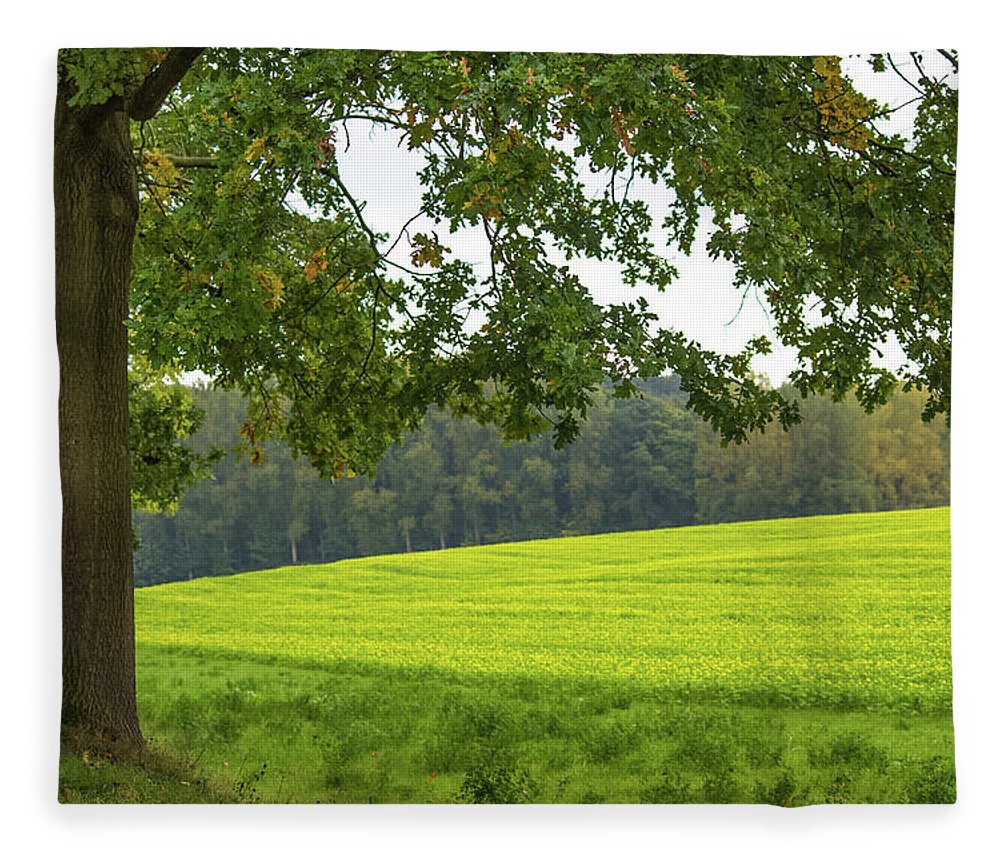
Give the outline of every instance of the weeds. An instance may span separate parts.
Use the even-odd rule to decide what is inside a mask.
[[[791,771],[786,768],[776,781],[770,785],[758,784],[755,798],[757,802],[767,804],[784,807],[792,807],[800,804],[802,799],[801,794],[801,789]]]
[[[832,765],[876,772],[881,774],[885,772],[889,764],[889,758],[886,752],[872,742],[864,735],[858,732],[844,732],[836,735],[828,745],[818,748],[809,748],[807,755],[809,763],[814,766]]]
[[[457,796],[458,802],[477,804],[515,804],[531,802],[537,793],[538,787],[526,769],[521,768],[505,753],[499,751],[478,760],[465,774]]]
[[[927,761],[920,763],[908,787],[907,798],[911,803],[926,804],[954,804],[957,798],[954,767],[951,761],[940,756],[936,756]]]
[[[241,778],[235,783],[235,793],[239,802],[248,803],[255,803],[259,801],[259,797],[257,789],[258,784],[264,779],[267,771],[267,762],[263,762],[259,770],[252,772],[248,775]]]

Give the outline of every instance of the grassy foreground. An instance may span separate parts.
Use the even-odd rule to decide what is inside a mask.
[[[772,521],[552,540],[355,560],[159,586],[136,591],[140,720],[158,748],[184,755],[195,773],[239,799],[275,802],[762,802],[786,805],[832,802],[950,802],[955,800],[949,644],[949,511],[931,510]],[[94,778],[95,766],[76,759],[64,762],[63,788],[79,789],[79,774]]]

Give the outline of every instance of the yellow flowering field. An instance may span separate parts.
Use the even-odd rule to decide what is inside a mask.
[[[498,676],[612,681],[667,694],[775,705],[947,712],[951,703],[949,508],[766,521],[559,539],[352,560],[317,566],[299,566],[136,590],[138,647],[215,658],[240,658],[282,665],[335,669],[346,665],[413,676],[437,673],[479,679]]]

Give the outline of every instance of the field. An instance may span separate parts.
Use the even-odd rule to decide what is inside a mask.
[[[572,538],[363,559],[158,586],[136,591],[140,720],[158,748],[186,757],[198,777],[231,790],[234,799],[273,802],[763,802],[784,805],[841,802],[953,802],[955,795],[951,709],[949,510],[943,509],[783,520]]]

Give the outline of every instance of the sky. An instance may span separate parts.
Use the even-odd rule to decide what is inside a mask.
[[[730,354],[738,352],[752,338],[765,335],[775,343],[772,354],[754,359],[754,371],[767,376],[775,386],[782,383],[796,366],[796,351],[775,342],[773,324],[762,295],[752,292],[745,297],[733,287],[734,265],[722,259],[711,259],[704,247],[712,225],[705,217],[690,257],[667,248],[663,240],[658,245],[678,270],[678,278],[664,291],[623,286],[614,262],[573,259],[568,265],[601,305],[632,300],[641,293],[663,326],[676,329],[713,351]],[[416,175],[423,162],[421,155],[399,144],[399,132],[375,130],[358,121],[348,125],[350,145],[342,132],[339,137],[338,162],[343,180],[356,199],[367,201],[364,212],[370,227],[395,239],[404,223],[420,210],[421,189]],[[842,68],[864,94],[894,108],[913,99],[914,91],[893,72],[874,73],[863,56],[846,58]],[[467,228],[445,237],[445,230],[423,216],[410,225],[409,233],[439,231],[443,243],[462,259],[478,264],[476,274],[485,275],[489,263],[488,245],[481,231]],[[648,201],[655,225],[661,222],[669,199],[665,188],[637,177],[632,194]],[[917,106],[911,105],[896,112],[885,124],[887,131],[909,134]],[[946,60],[934,52],[927,52],[924,67],[931,76],[945,75],[951,70]],[[890,368],[896,369],[904,359],[896,344],[886,344],[884,362]],[[906,53],[894,56],[897,67],[913,81],[919,76]],[[582,172],[581,177],[589,191],[597,191],[607,177]],[[400,264],[408,264],[409,246],[401,241],[389,259]],[[471,315],[467,325],[474,330],[484,321]],[[653,233],[654,241],[664,236],[659,230]]]

